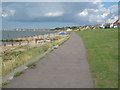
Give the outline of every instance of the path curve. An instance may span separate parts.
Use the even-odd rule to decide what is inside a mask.
[[[87,62],[85,49],[81,38],[74,32],[73,31],[68,41],[66,42],[61,46],[57,49],[53,51],[50,55],[47,56],[42,60],[37,63],[37,68],[33,69],[27,69],[24,74],[14,79],[8,84],[7,88],[93,88],[93,82],[91,72],[90,73],[88,62]]]

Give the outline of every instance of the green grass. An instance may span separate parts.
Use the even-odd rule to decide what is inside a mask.
[[[26,63],[30,60],[36,57],[37,56],[42,54],[48,50],[48,48],[49,48],[55,45],[61,43],[59,42],[65,41],[63,40],[67,37],[61,36],[60,37],[56,37],[56,38],[53,42],[52,40],[52,44],[51,42],[47,42],[44,44],[35,46],[35,47],[30,48],[30,46],[28,45],[23,46],[19,47],[15,50],[9,51],[5,51],[7,52],[3,54],[2,57],[3,60],[2,65],[2,71],[3,69],[2,74],[3,76],[7,74],[13,70],[14,69]],[[24,49],[23,51],[19,51],[19,49]],[[32,63],[31,65],[28,65],[28,67],[32,67]]]
[[[8,85],[8,82],[3,82],[1,86],[0,87],[2,87],[2,88]]]
[[[93,29],[95,30],[90,30],[80,31],[76,32],[82,37],[84,43],[87,50],[87,55],[90,66],[90,68],[92,72],[94,80],[95,86],[95,87],[100,88],[117,88],[118,86],[118,30],[116,29]]]
[[[34,62],[32,63],[27,65],[27,67],[31,68],[35,68],[36,67],[36,63]]]
[[[23,71],[19,71],[21,72],[16,72],[13,77],[17,77],[24,73]]]
[[[24,52],[18,53],[20,51],[13,51],[9,52],[6,56],[3,57],[3,63],[5,63],[5,67],[3,64],[3,75],[5,75],[14,69],[20,66],[21,65],[26,63],[30,60],[39,55],[43,53],[49,48],[49,44],[48,44],[38,47],[23,51]]]

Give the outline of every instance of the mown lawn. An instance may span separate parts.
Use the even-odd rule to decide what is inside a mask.
[[[77,34],[79,34],[82,38],[85,45],[87,51],[87,55],[90,66],[91,71],[92,71],[94,82],[96,88],[117,88],[118,86],[118,30],[116,29],[93,29],[95,30],[90,30],[78,31]]]

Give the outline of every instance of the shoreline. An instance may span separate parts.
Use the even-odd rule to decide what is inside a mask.
[[[20,42],[9,42],[11,43],[7,42],[9,44],[4,44],[0,45],[0,52],[3,52],[7,50],[8,49],[17,47],[27,45],[32,43],[36,44],[35,40],[38,39],[44,39],[45,40],[49,38],[50,40],[50,38],[54,38],[55,36],[59,36],[58,33],[51,33],[47,34],[36,35],[28,37],[24,37],[13,39],[16,40],[23,40]],[[1,43],[2,43],[2,42],[1,41]],[[2,48],[2,49],[1,50],[1,48]]]
[[[68,38],[68,36],[54,35],[53,40],[51,39],[52,40],[48,40],[38,43],[40,42],[36,43],[35,40],[32,40],[28,42],[30,43],[26,42],[25,42],[20,45],[16,45],[18,44],[11,46],[12,45],[3,46],[1,49],[0,47],[1,51],[2,58],[4,61],[3,60],[4,68],[8,68],[5,66],[11,63],[15,64],[15,66],[16,68],[16,64],[17,66],[19,65],[14,63],[18,63],[17,62],[23,63],[25,58],[25,62],[30,59],[34,57],[36,57],[36,55],[40,54],[47,50],[49,48],[55,46],[66,38]],[[6,72],[9,70],[5,69],[6,70],[8,70],[4,72]],[[12,66],[13,68],[13,65]]]
[[[35,62],[35,63],[39,61],[47,55],[52,51],[55,49],[56,49],[56,47],[60,46],[69,39],[70,35],[69,37],[64,38],[62,41],[57,44],[55,45],[57,46],[53,46],[49,48],[48,49],[48,50],[40,55],[39,55],[36,57],[30,60],[26,63],[18,67],[10,72],[4,76],[2,76],[3,78],[2,83],[6,83],[5,82],[9,83],[14,77],[13,77],[16,72],[23,71],[29,68],[28,66],[27,68],[27,65]]]

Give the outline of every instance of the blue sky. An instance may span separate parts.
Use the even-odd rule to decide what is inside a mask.
[[[105,21],[109,22],[113,22],[118,19],[117,18],[118,12],[117,7],[118,9],[118,4],[115,2],[93,2],[4,2],[3,4],[2,2],[2,7],[0,8],[0,12],[2,12],[2,28],[5,29],[13,29],[17,28],[28,29],[47,29],[59,27],[72,26],[89,25],[100,24],[105,22]]]
[[[102,2],[102,3],[106,9],[107,8],[108,8],[113,5],[118,5],[118,2]]]

